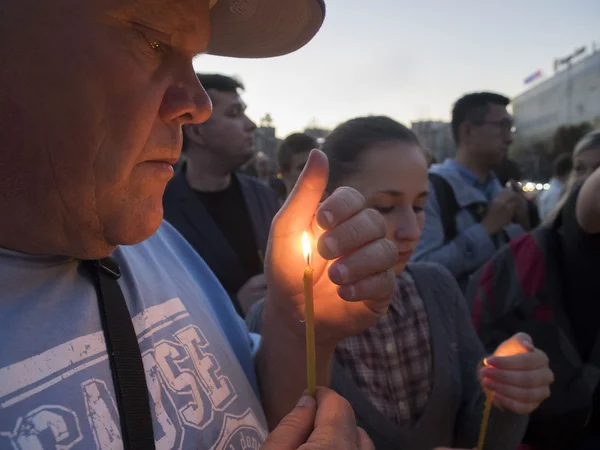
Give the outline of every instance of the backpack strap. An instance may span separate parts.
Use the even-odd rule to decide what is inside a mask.
[[[440,218],[442,222],[442,226],[444,231],[444,245],[452,241],[457,236],[458,232],[456,224],[456,215],[462,209],[458,203],[453,189],[446,179],[439,174],[429,173],[429,179],[435,191],[436,198],[440,208]],[[474,202],[464,207],[471,215],[476,223],[480,223],[487,213],[488,204],[484,202]]]
[[[435,191],[436,198],[440,208],[440,217],[444,233],[444,245],[453,240],[457,234],[457,230],[455,217],[460,208],[458,204],[453,190],[449,183],[444,178],[439,175],[434,173],[429,173],[429,180]]]

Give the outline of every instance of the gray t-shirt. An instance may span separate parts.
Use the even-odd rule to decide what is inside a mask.
[[[256,394],[256,381],[253,369],[250,337],[243,323],[236,314],[227,295],[201,259],[171,226],[165,223],[154,236],[139,245],[118,248],[113,255],[121,267],[122,276],[119,281],[129,308],[142,353],[154,421],[154,435],[157,449],[205,449],[242,450],[259,448],[267,434],[266,422]],[[121,449],[122,445],[116,401],[94,286],[81,272],[76,260],[60,257],[40,257],[0,249],[0,447],[26,450],[55,449]]]

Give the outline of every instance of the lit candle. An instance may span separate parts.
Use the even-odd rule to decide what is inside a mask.
[[[518,340],[513,337],[513,338],[502,343],[495,351],[494,356],[499,357],[503,357],[526,353],[532,351],[532,349],[525,348]],[[483,450],[492,405],[494,396],[494,392],[486,391],[486,400],[484,408],[478,443],[477,450]],[[487,358],[482,361],[485,366],[488,366]]]
[[[486,392],[486,399],[483,414],[482,422],[480,428],[479,438],[478,443],[477,450],[483,450],[484,448],[485,439],[487,431],[487,428],[493,400],[493,392]],[[487,366],[487,359],[484,359],[483,363]]]
[[[306,339],[307,375],[308,395],[316,397],[316,361],[315,338],[314,315],[313,292],[313,270],[311,266],[312,249],[311,248],[311,241],[308,234],[304,231],[302,239],[303,252],[306,263],[306,267],[304,271],[303,281],[304,291],[305,313]]]

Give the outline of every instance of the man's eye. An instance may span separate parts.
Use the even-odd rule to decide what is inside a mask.
[[[155,40],[149,40],[149,44],[152,50],[156,52],[157,53],[169,53],[171,52],[171,48],[169,45],[159,41]]]

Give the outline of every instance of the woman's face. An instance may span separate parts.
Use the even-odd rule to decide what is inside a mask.
[[[375,145],[364,152],[357,163],[358,171],[344,180],[341,184],[357,189],[366,199],[368,206],[379,211],[387,222],[387,237],[397,245],[399,258],[395,268],[396,275],[403,271],[419,240],[424,223],[424,213],[423,209],[428,193],[428,173],[427,162],[422,150],[416,144],[394,141]]]
[[[582,182],[593,173],[596,168],[600,167],[600,147],[591,147],[574,157],[573,164],[573,177],[575,182]]]

